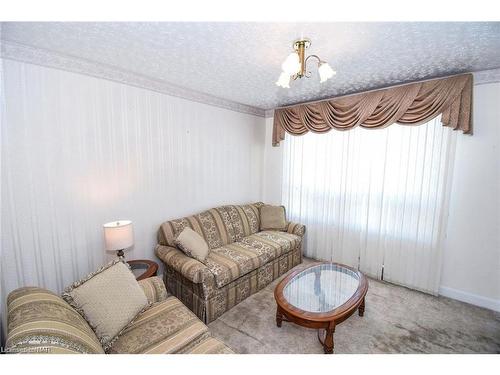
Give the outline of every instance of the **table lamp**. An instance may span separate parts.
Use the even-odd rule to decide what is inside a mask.
[[[108,251],[116,251],[119,258],[124,258],[124,253],[123,251],[128,249],[134,245],[134,239],[132,223],[130,220],[120,220],[107,223],[103,225],[104,231],[105,249]]]

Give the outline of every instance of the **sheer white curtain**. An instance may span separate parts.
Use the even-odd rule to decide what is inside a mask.
[[[436,294],[439,286],[441,246],[447,213],[447,206],[455,146],[456,132],[442,126],[438,118],[420,126],[393,125],[383,129],[370,130],[358,128],[344,132],[333,130],[326,134],[309,133],[303,136],[288,136],[283,145],[284,149],[282,198],[290,219],[306,224],[307,228],[305,255],[317,259],[330,260],[356,267],[368,275],[431,293]]]

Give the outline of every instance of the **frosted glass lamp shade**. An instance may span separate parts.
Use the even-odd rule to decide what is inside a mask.
[[[301,66],[298,54],[296,52],[292,52],[285,60],[282,65],[282,70],[290,76],[295,74],[299,72],[301,68]]]
[[[324,82],[335,75],[336,73],[327,62],[321,62],[319,65],[318,71],[320,76],[320,82]]]
[[[134,239],[132,222],[129,220],[120,220],[107,223],[103,225],[104,229],[105,249],[109,251],[119,250],[123,250],[132,247],[134,243]]]
[[[289,86],[290,80],[290,74],[289,76],[286,72],[282,72],[279,77],[278,81],[276,82],[276,86],[277,85],[284,88],[290,88],[290,84]]]

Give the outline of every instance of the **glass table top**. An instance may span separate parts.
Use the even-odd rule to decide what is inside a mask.
[[[293,277],[285,286],[283,290],[283,295],[288,302],[295,307],[305,311],[319,313],[328,312],[333,310],[345,303],[351,297],[352,297],[358,288],[360,283],[359,277],[357,273],[340,265],[326,263],[307,268]]]

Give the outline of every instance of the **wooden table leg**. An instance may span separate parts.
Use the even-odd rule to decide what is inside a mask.
[[[324,353],[327,354],[332,354],[334,349],[334,343],[333,336],[335,329],[335,327],[330,328],[326,329],[326,334],[324,344]]]
[[[276,323],[278,327],[280,327],[282,326],[283,316],[279,307],[278,305],[276,312]]]
[[[359,311],[358,309],[359,316],[363,317],[362,316],[364,315],[365,307],[365,299],[364,297],[360,305],[359,306]]]

